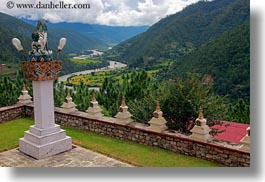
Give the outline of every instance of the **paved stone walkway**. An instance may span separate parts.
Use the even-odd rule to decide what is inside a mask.
[[[3,152],[0,153],[0,167],[133,167],[133,166],[111,158],[95,152],[86,149],[78,146],[74,146],[72,150],[49,157],[45,159],[37,160],[20,152],[18,149],[15,149]]]

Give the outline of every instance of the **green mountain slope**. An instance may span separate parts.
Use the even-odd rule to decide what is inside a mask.
[[[31,42],[29,38],[25,38],[24,36],[18,35],[14,32],[1,26],[0,27],[0,63],[4,63],[9,65],[11,64],[15,64],[20,60],[20,56],[12,45],[11,40],[14,37],[18,37],[24,45],[29,45],[28,47],[28,49],[31,44]]]
[[[96,39],[96,38],[86,36],[82,34],[70,30],[66,30],[62,28],[49,28],[49,24],[48,27],[48,45],[50,49],[56,50],[58,45],[58,42],[61,37],[65,37],[69,40],[65,48],[64,52],[66,53],[70,53],[83,51],[89,49],[98,49],[102,48],[107,47],[107,45],[101,41]],[[36,27],[26,23],[25,22],[11,16],[1,13],[0,14],[0,27],[1,27],[10,31],[14,33],[16,37],[19,36],[24,37],[27,39],[31,40],[31,36],[32,32],[36,31]],[[23,42],[21,43],[25,46],[25,50],[29,50],[31,44],[27,44]]]
[[[24,48],[25,55],[27,56],[29,50],[31,50],[31,33],[37,31],[35,27],[11,16],[1,13],[0,14],[0,64],[7,64],[8,69],[0,70],[0,75],[5,74],[10,74],[14,76],[14,74],[20,67],[19,63],[22,57],[15,49],[12,44],[11,41],[12,38],[16,37],[20,39]],[[90,49],[104,48],[106,45],[100,41],[99,41],[94,38],[90,38],[83,35],[70,30],[66,30],[62,28],[48,28],[48,48],[53,50],[56,52],[59,40],[62,36],[67,38],[67,43],[64,50],[63,49],[63,54],[69,53],[78,52]],[[62,74],[73,73],[71,72],[81,71],[89,68],[86,66],[82,66],[75,64],[68,59],[64,57]],[[105,65],[108,63],[104,63],[104,67]]]
[[[170,73],[172,78],[180,77],[185,78],[187,72],[196,73],[206,76],[208,81],[213,81],[213,87],[216,92],[220,95],[227,96],[231,100],[235,102],[238,98],[243,98],[248,104],[250,97],[250,24],[248,20],[246,23],[242,25],[237,27],[230,31],[225,33],[216,39],[211,41],[192,53],[186,55],[175,62],[170,69]]]
[[[249,0],[216,0],[211,2],[201,1],[186,8],[182,11],[161,20],[150,28],[144,33],[137,36],[114,47],[109,53],[109,54],[113,59],[124,60],[130,64],[133,67],[143,66],[143,61],[146,57],[158,59],[159,58],[173,59],[174,60],[197,48],[225,32],[230,30],[248,20],[250,15],[249,6]]]

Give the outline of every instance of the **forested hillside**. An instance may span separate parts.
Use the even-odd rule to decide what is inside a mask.
[[[24,45],[28,45],[27,49],[31,44],[31,40],[20,35],[18,35],[14,32],[1,26],[0,27],[0,63],[16,64],[20,59],[20,55],[17,53],[15,49],[11,43],[11,39],[14,37],[18,37],[23,43]]]
[[[150,59],[149,64],[153,64],[156,63],[157,59],[164,58],[174,60],[188,53],[220,35],[223,33],[232,29],[248,20],[250,15],[249,6],[249,0],[217,0],[213,1],[201,1],[186,8],[182,11],[173,15],[166,17],[151,27],[144,33],[120,44],[115,47],[109,52],[108,56],[114,59],[125,60],[132,67],[137,67],[144,66],[143,62],[146,59]]]
[[[179,59],[174,63],[170,69],[170,73],[172,78],[179,77],[185,78],[187,72],[194,73],[198,73],[203,76],[207,76],[209,81],[213,82],[213,88],[219,95],[226,96],[230,99],[235,101],[239,98],[243,98],[249,103],[250,92],[249,94],[250,85],[250,25],[248,20],[243,26],[239,26],[217,38],[211,41],[200,48],[186,55]]]

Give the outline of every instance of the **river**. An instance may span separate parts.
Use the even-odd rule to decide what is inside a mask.
[[[63,82],[67,81],[68,78],[74,76],[81,75],[90,74],[92,72],[96,72],[108,70],[121,69],[119,68],[127,67],[127,65],[119,62],[113,61],[107,61],[111,64],[109,66],[100,68],[99,69],[87,70],[73,73],[61,76],[58,78],[58,82]]]

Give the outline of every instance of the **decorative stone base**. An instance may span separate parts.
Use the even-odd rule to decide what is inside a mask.
[[[31,96],[27,94],[28,95],[19,95],[21,96],[17,99],[19,100],[18,104],[28,104],[32,103],[32,99],[31,101],[32,97]]]
[[[127,111],[125,112],[117,112],[119,113],[115,116],[116,118],[116,123],[120,124],[124,124],[126,125],[134,121],[132,120],[131,116],[133,116]]]
[[[167,130],[168,127],[166,125],[166,121],[163,117],[159,118],[157,118],[153,117],[148,123],[151,125],[148,127],[148,131],[149,130],[160,132]]]
[[[29,131],[25,131],[24,138],[20,138],[19,143],[19,149],[20,151],[37,159],[41,159],[60,153],[71,149],[72,147],[72,140],[70,137],[66,136],[66,134],[65,130],[62,130],[59,125],[55,125],[54,127],[46,129],[41,129],[34,127],[36,126],[31,126]]]
[[[204,127],[195,125],[193,129],[191,130],[192,134],[190,137],[192,139],[205,142],[210,141],[212,139],[211,135],[209,135],[210,128],[209,130],[209,128],[206,124]]]
[[[69,108],[63,108],[62,107],[61,112],[66,113],[73,113],[78,111],[79,110],[74,107],[76,106]]]
[[[89,117],[95,118],[99,118],[104,116],[102,113],[102,109],[98,106],[98,102],[96,101],[91,101],[90,106],[86,111],[87,112]]]

